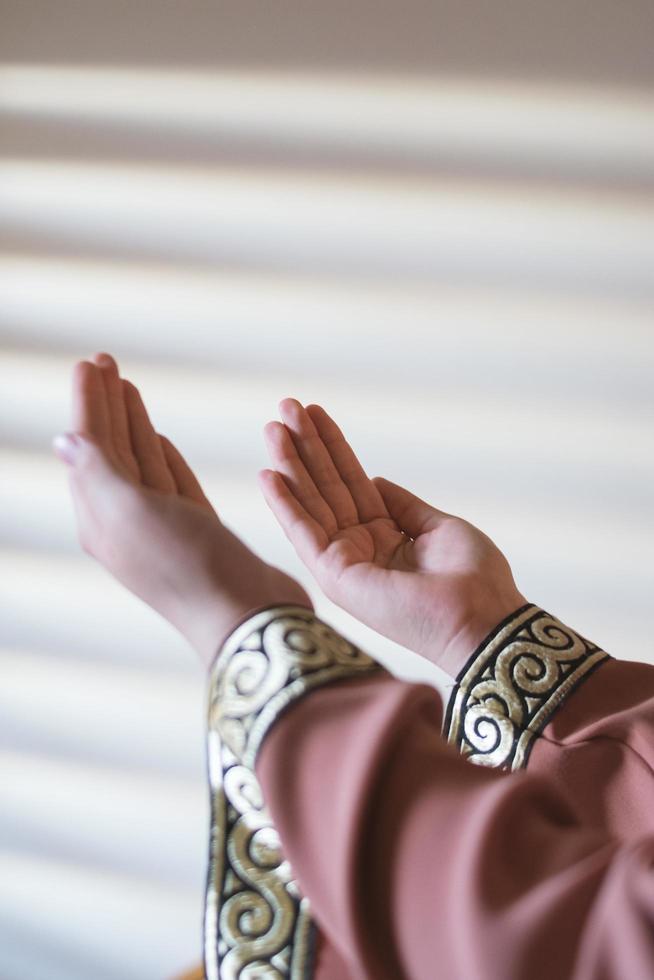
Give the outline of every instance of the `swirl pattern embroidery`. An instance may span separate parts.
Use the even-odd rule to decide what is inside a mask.
[[[610,656],[537,606],[529,605],[517,611],[475,653],[460,675],[450,698],[443,728],[448,741],[474,764],[515,770],[525,766],[534,740],[540,733],[553,713],[567,695],[602,662]]]
[[[267,731],[282,712],[298,698],[320,684],[384,668],[313,615],[307,608],[290,606],[265,610],[248,619],[230,635],[219,653],[211,673],[208,710],[209,738],[208,750],[212,808],[209,865],[205,909],[205,970],[207,980],[250,980],[286,978],[306,980],[312,976],[315,933],[308,900],[301,895],[266,806],[254,770],[255,757]]]

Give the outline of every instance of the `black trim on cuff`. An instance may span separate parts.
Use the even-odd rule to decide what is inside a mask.
[[[609,655],[536,605],[528,603],[504,619],[478,647],[460,672],[450,695],[443,723],[443,736],[473,763],[516,770],[526,765],[534,741],[562,703],[597,666],[609,659]]]

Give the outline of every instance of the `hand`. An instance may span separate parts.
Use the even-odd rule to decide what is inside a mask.
[[[76,514],[78,534],[82,549],[100,562],[117,580],[167,619],[186,637],[208,667],[224,639],[246,614],[270,605],[290,603],[311,607],[310,600],[299,584],[281,571],[263,562],[223,525],[187,463],[171,441],[155,432],[136,386],[121,378],[112,356],[103,353],[76,364],[73,371],[73,432],[54,440],[55,454],[69,465],[69,484]]]
[[[338,426],[318,404],[305,407],[292,398],[279,404],[284,424],[273,420],[263,431],[274,470],[263,470],[258,476],[266,500],[299,555],[328,597],[375,630],[426,657],[454,676],[493,627],[526,602],[515,585],[507,560],[487,536],[464,520],[433,507],[396,484],[381,478],[369,479]]]

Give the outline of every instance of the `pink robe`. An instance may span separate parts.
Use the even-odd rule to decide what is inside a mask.
[[[213,808],[205,925],[206,978],[296,977],[332,980],[646,980],[654,977],[654,667],[614,659],[532,604],[517,611],[493,632],[460,670],[446,713],[438,693],[429,685],[399,680],[302,607],[277,607],[254,614],[231,634],[213,664],[209,696],[209,763]]]

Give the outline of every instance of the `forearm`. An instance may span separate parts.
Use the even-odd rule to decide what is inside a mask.
[[[297,581],[257,558],[232,534],[232,545],[241,561],[241,569],[232,571],[222,569],[204,577],[191,603],[185,602],[179,613],[177,627],[198,655],[202,664],[209,670],[226,640],[243,621],[247,620],[263,609],[291,604],[310,610],[314,608],[309,596]]]

